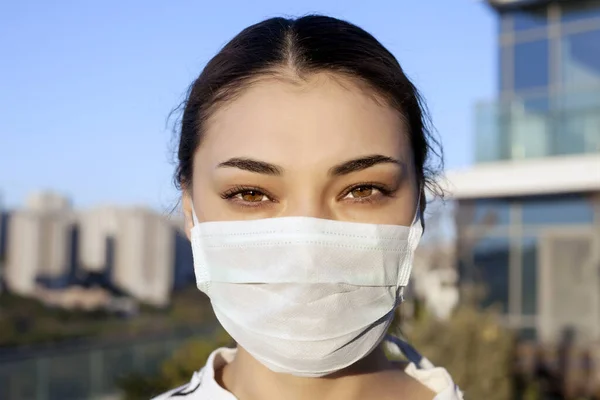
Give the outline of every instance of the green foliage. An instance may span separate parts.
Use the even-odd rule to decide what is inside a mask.
[[[478,311],[475,307],[462,304],[448,321],[439,321],[422,311],[412,323],[407,336],[409,341],[426,357],[434,364],[446,368],[464,393],[466,398],[494,400],[512,399],[513,363],[515,351],[513,334],[499,324],[498,314],[491,310]]]
[[[124,395],[123,400],[146,400],[166,391],[177,387],[189,382],[193,374],[204,366],[211,352],[220,347],[227,346],[231,346],[233,343],[231,339],[224,331],[221,331],[213,337],[206,339],[194,339],[189,341],[178,349],[171,358],[164,362],[160,369],[160,373],[154,376],[150,376],[132,375],[120,380],[118,384]]]
[[[175,387],[169,386],[166,380],[159,376],[148,376],[137,374],[133,374],[120,379],[117,383],[123,393],[122,400],[147,400],[167,391]]]
[[[83,316],[79,314],[70,315],[61,310],[47,308],[35,300],[23,298],[4,292],[0,297],[0,346],[14,346],[33,343],[50,342],[87,336],[93,333],[92,321],[96,321],[97,316],[87,315]],[[81,323],[74,330],[71,322],[77,318]]]
[[[232,345],[232,339],[223,331],[210,340],[194,340],[190,341],[179,349],[173,356],[173,357],[164,363],[161,370],[161,375],[173,386],[180,385],[188,381],[193,373],[203,366],[211,353],[217,348]]]
[[[126,319],[100,311],[88,312],[47,307],[37,300],[18,296],[10,293],[1,293],[0,298],[0,347],[8,347],[56,342],[76,338],[102,338],[132,336],[161,332],[169,332],[181,327],[199,326],[209,323],[215,323],[215,319],[206,296],[202,295],[194,286],[173,294],[171,305],[165,309],[158,309],[142,304],[139,315]]]

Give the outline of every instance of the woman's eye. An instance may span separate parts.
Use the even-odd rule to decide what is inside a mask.
[[[267,196],[263,193],[255,190],[246,190],[248,191],[241,192],[237,194],[238,198],[246,202],[256,203],[257,202],[267,201],[269,200]]]
[[[221,198],[234,203],[238,206],[249,207],[256,207],[278,202],[277,200],[266,191],[258,188],[236,186],[221,194]]]
[[[367,198],[373,195],[377,190],[377,189],[372,186],[361,186],[353,188],[350,192],[349,190],[348,194],[344,197],[346,198],[350,198],[357,199]]]

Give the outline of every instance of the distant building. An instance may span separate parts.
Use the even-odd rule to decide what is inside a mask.
[[[9,239],[8,241],[4,275],[4,280],[8,290],[21,295],[30,295],[35,289],[37,273],[40,267],[42,254],[41,222],[37,215],[26,212],[16,212],[12,215],[10,226],[7,230]]]
[[[27,202],[27,209],[12,212],[10,223],[6,230],[7,234],[6,264],[4,273],[6,285],[8,289],[22,295],[31,295],[38,284],[56,288],[68,286],[75,267],[74,252],[76,248],[74,242],[74,221],[68,200],[53,194],[40,193],[32,196]],[[44,200],[48,201],[47,205]]]
[[[30,195],[26,200],[26,204],[25,209],[36,212],[63,212],[72,210],[71,201],[66,197],[53,191],[41,191]]]
[[[57,211],[36,215],[41,221],[41,233],[42,241],[41,258],[36,280],[40,284],[49,288],[64,288],[74,283],[77,265],[78,237],[78,231],[72,211]]]
[[[78,261],[81,269],[88,272],[95,272],[102,273],[110,269],[110,239],[116,236],[119,211],[117,207],[102,207],[84,211],[78,213],[79,237],[79,244],[80,248]]]
[[[146,209],[130,209],[119,213],[116,233],[115,266],[113,277],[114,283],[142,301],[161,306],[168,304],[173,282],[175,251],[175,238],[173,226],[162,216]]]
[[[187,252],[191,253],[189,242],[185,239],[187,246],[181,246],[182,226],[151,210],[140,208],[99,207],[79,213],[80,242],[79,263],[82,275],[91,274],[102,276],[104,281],[108,281],[117,288],[139,300],[159,306],[167,305],[176,282],[181,286],[193,282],[192,276],[177,274],[181,270],[192,270],[191,257],[187,257]]]
[[[0,212],[0,256],[5,258],[3,278],[8,290],[21,295],[36,297],[49,304],[71,308],[99,306],[103,304],[117,309],[122,306],[121,302],[127,297],[158,306],[165,306],[169,301],[172,290],[193,284],[194,280],[193,265],[189,242],[185,236],[182,220],[173,220],[148,209],[132,207],[100,207],[76,212],[71,209],[70,201],[54,193],[40,193],[32,195],[27,201],[25,208],[11,212],[10,220]],[[77,296],[87,296],[88,290],[90,298],[77,299]]]
[[[522,337],[556,343],[564,332],[573,328],[581,342],[600,338],[600,1],[513,1],[489,0],[499,19],[499,98],[491,103],[479,103],[476,108],[476,165],[467,170],[450,172],[448,176],[454,196],[458,200],[457,225],[460,278],[463,283],[484,283],[488,290],[483,305],[498,303],[508,325],[518,329]]]

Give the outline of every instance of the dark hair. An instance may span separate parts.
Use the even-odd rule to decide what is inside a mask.
[[[216,106],[232,99],[251,83],[263,76],[281,74],[282,69],[288,69],[300,78],[314,72],[331,72],[348,76],[366,83],[372,90],[400,112],[408,123],[418,183],[437,194],[441,192],[434,178],[442,165],[441,148],[429,129],[429,121],[424,104],[416,88],[406,76],[395,57],[371,35],[362,29],[348,22],[325,16],[311,15],[296,19],[272,18],[246,28],[230,41],[215,57],[210,60],[200,75],[192,84],[184,101],[178,152],[178,164],[175,177],[176,185],[184,189],[191,186],[194,154],[201,140],[206,123]],[[439,161],[437,168],[431,165],[431,155],[437,156]]]

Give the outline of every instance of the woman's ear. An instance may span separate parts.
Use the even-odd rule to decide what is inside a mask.
[[[191,191],[187,189],[183,191],[182,198],[182,208],[184,216],[185,224],[185,232],[188,240],[191,240],[191,230],[194,226],[193,217],[193,203],[191,193]]]

